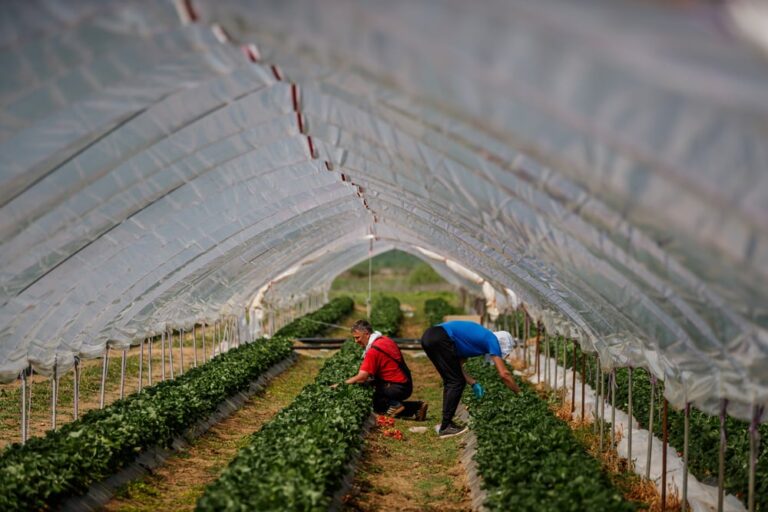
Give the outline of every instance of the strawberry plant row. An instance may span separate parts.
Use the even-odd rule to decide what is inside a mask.
[[[403,316],[400,306],[400,302],[396,297],[380,295],[373,301],[371,311],[370,321],[374,329],[381,332],[384,336],[393,336],[397,335]]]
[[[719,461],[720,421],[718,417],[709,415],[691,408],[689,422],[689,471],[703,482],[716,485]],[[748,490],[749,439],[749,423],[729,417],[726,419],[727,445],[725,464],[725,489],[746,502]],[[651,388],[650,374],[645,369],[634,369],[633,374],[633,415],[642,428],[648,428]],[[755,511],[768,511],[768,446],[763,442],[758,457],[756,474]],[[682,452],[684,444],[684,411],[670,408],[668,414],[669,444]],[[616,403],[618,408],[628,412],[629,382],[629,369],[621,368],[616,370]],[[659,412],[663,404],[664,381],[658,381],[654,402],[655,409],[653,431],[657,436],[662,430],[662,418]],[[553,352],[560,355],[558,362],[562,365],[563,344],[566,343],[566,367],[572,368],[573,343],[560,337],[552,337]],[[588,382],[593,385],[597,369],[595,357],[587,357]],[[761,424],[758,429],[761,439],[768,439],[768,424]],[[604,384],[604,389],[609,389],[607,375]]]
[[[92,483],[102,480],[134,461],[141,452],[152,446],[168,446],[171,441],[196,422],[212,413],[224,399],[245,388],[267,370],[291,354],[291,344],[285,337],[262,340],[235,348],[205,364],[189,370],[174,380],[164,381],[112,404],[101,410],[91,410],[81,418],[39,438],[33,438],[23,445],[17,443],[7,448],[0,456],[0,511],[49,509],[69,496],[83,494]]]
[[[425,301],[424,306],[425,315],[429,326],[437,325],[437,324],[442,323],[445,316],[459,313],[459,310],[451,305],[444,298],[433,298]]]
[[[308,511],[328,510],[334,491],[340,488],[347,464],[359,450],[362,442],[361,433],[371,410],[372,392],[370,388],[354,385],[341,385],[333,389],[329,385],[341,382],[356,371],[361,359],[362,349],[350,341],[323,366],[314,383],[306,386],[288,407],[284,409],[252,436],[248,445],[242,449],[216,482],[210,485],[197,503],[197,511],[273,510]]]
[[[469,372],[486,386],[486,395],[480,400],[468,393],[464,395],[464,400],[470,412],[471,426],[477,438],[477,450],[475,459],[487,493],[485,507],[490,510],[538,511],[542,510],[575,511],[585,510],[628,511],[635,510],[635,505],[626,501],[602,471],[600,463],[588,454],[576,438],[569,426],[557,418],[532,388],[518,380],[522,392],[515,394],[503,385],[494,368],[477,359],[468,362]]]
[[[351,313],[354,307],[354,301],[349,297],[345,296],[334,299],[317,310],[301,317],[291,322],[280,329],[275,333],[275,336],[294,338],[309,337],[321,334],[329,328],[328,324],[332,324],[338,321],[345,316]]]

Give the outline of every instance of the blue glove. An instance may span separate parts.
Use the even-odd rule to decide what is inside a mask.
[[[481,384],[477,382],[471,386],[474,394],[476,398],[480,399],[484,397],[485,391]]]

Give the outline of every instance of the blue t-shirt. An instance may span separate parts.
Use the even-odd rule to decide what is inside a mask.
[[[459,358],[466,358],[489,354],[501,357],[501,351],[498,340],[493,332],[474,322],[462,321],[447,321],[439,325],[444,328],[448,335],[453,341],[456,348],[456,352]]]

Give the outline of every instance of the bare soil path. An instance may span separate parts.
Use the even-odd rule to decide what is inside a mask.
[[[105,506],[104,510],[128,512],[149,511],[172,511],[193,510],[206,485],[215,480],[235,455],[239,449],[247,444],[249,435],[257,431],[280,410],[289,404],[303,387],[313,381],[323,363],[325,358],[301,356],[295,364],[273,380],[264,391],[254,396],[240,409],[223,421],[214,426],[188,449],[173,456],[151,474],[120,489],[116,497]]]
[[[459,461],[462,436],[446,439],[438,439],[433,427],[439,421],[442,404],[442,381],[428,358],[421,352],[405,354],[414,379],[413,400],[425,400],[430,404],[426,423],[396,419],[395,427],[403,432],[403,440],[399,441],[382,435],[381,430],[374,429],[368,437],[351,492],[346,496],[344,510],[372,512],[377,511],[470,511],[471,506],[466,474]],[[426,433],[411,433],[409,427],[427,427]]]

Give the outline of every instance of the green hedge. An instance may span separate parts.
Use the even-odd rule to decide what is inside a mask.
[[[400,306],[400,302],[396,297],[380,295],[373,300],[371,311],[370,321],[374,329],[386,336],[396,336],[399,330],[399,326],[402,320],[403,316]]]
[[[262,340],[235,348],[205,364],[189,370],[174,380],[164,381],[112,404],[101,410],[91,410],[80,419],[42,437],[30,439],[25,445],[13,444],[0,455],[0,511],[47,509],[69,496],[83,494],[93,482],[102,480],[134,461],[139,453],[154,445],[167,445],[187,428],[212,413],[225,398],[247,387],[269,368],[287,357],[291,352],[291,344],[285,337]]]
[[[325,324],[333,324],[352,312],[354,308],[354,301],[349,297],[345,296],[334,299],[317,310],[301,317],[284,326],[275,333],[275,336],[294,338],[311,337],[324,333],[330,326]]]
[[[489,510],[513,511],[580,511],[584,510],[621,511],[635,510],[635,505],[624,500],[601,469],[600,463],[588,454],[576,438],[569,426],[557,418],[529,386],[518,381],[521,386],[521,393],[517,395],[507,389],[497,375],[495,369],[478,358],[468,363],[470,373],[485,385],[486,394],[480,401],[467,392],[463,398],[471,413],[471,427],[477,438],[478,449],[475,458],[487,494],[485,505]]]
[[[433,326],[442,323],[445,316],[450,315],[457,314],[461,311],[451,305],[444,298],[433,298],[425,301],[424,306],[425,315],[429,326]]]
[[[712,485],[717,485],[719,458],[719,417],[709,415],[691,408],[690,417],[689,448],[689,471],[699,479]],[[725,488],[746,503],[748,493],[749,423],[728,417],[726,421],[727,439]],[[649,373],[643,369],[636,369],[633,373],[633,415],[642,428],[648,428],[651,383]],[[756,476],[755,508],[757,512],[768,512],[768,448],[763,440],[759,453]],[[670,408],[668,412],[669,444],[682,453],[684,443],[684,413]],[[618,408],[628,412],[628,368],[621,368],[616,371],[616,402]],[[662,431],[662,420],[660,412],[663,405],[664,381],[658,381],[655,396],[654,433],[658,436]],[[560,337],[552,337],[552,343],[558,354],[558,363],[562,365],[562,349],[565,342],[567,353],[567,368],[572,368],[573,343]],[[587,356],[587,383],[594,386],[596,367],[596,357]],[[761,440],[768,439],[768,424],[761,424],[759,429]],[[605,376],[605,389],[608,389],[608,377]],[[577,370],[581,370],[580,358]]]
[[[217,481],[211,484],[197,503],[197,511],[242,511],[246,510],[295,511],[324,511],[328,509],[334,492],[340,488],[348,461],[359,451],[362,441],[360,434],[364,423],[371,411],[372,389],[357,385],[341,385],[335,389],[330,389],[329,384],[342,382],[356,372],[361,360],[362,348],[349,341],[323,367],[314,383],[306,386],[290,405],[252,436],[248,445],[242,449]]]

